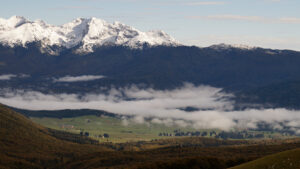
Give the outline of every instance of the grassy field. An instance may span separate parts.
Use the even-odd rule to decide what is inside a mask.
[[[212,131],[220,132],[221,131],[211,129],[209,130],[201,130],[190,127],[184,127],[175,125],[169,126],[162,124],[152,123],[148,122],[140,123],[135,122],[131,119],[124,120],[124,119],[118,117],[89,115],[90,116],[82,116],[67,118],[31,117],[31,120],[36,123],[40,124],[49,128],[71,132],[73,133],[88,132],[90,137],[94,139],[99,140],[99,142],[111,142],[115,143],[128,142],[145,141],[149,141],[157,139],[163,139],[173,137],[175,136],[174,130],[179,130],[183,132],[191,132],[200,131],[201,133],[206,131],[208,133]],[[265,138],[280,138],[284,137],[279,133],[263,132],[254,132],[257,133],[263,133],[265,136]],[[159,136],[159,133],[165,133],[172,134],[172,136]],[[105,138],[101,137],[105,133],[109,134],[109,138]],[[208,134],[206,137],[210,137]]]
[[[69,132],[78,133],[81,131],[85,132],[89,132],[90,136],[91,137],[100,141],[101,142],[122,142],[149,141],[154,139],[169,138],[171,137],[165,137],[159,136],[159,133],[165,132],[166,133],[173,133],[175,130],[180,128],[181,131],[195,131],[195,129],[187,127],[183,128],[179,126],[168,126],[161,124],[145,123],[141,124],[129,121],[126,122],[122,119],[113,117],[105,116],[99,116],[101,117],[90,115],[92,116],[83,116],[71,118],[36,118],[31,118],[31,120],[37,123],[47,127],[59,130],[64,130]],[[103,135],[105,133],[109,134],[109,138],[104,138],[98,136]],[[127,122],[129,124],[123,124]]]

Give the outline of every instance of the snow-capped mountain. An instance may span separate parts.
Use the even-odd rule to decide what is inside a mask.
[[[77,52],[92,52],[94,46],[113,45],[118,45],[127,46],[133,48],[139,48],[146,44],[153,46],[162,45],[171,46],[175,46],[179,44],[176,40],[164,32],[162,31],[155,31],[143,32],[119,22],[109,23],[103,20],[95,18],[88,18],[90,19],[80,18],[76,19],[69,23],[63,24],[65,25],[56,26],[48,24],[41,20],[30,21],[23,17],[18,16],[14,16],[8,19],[4,19],[0,18],[0,43],[13,47],[17,45],[26,46],[27,43],[34,42],[40,42],[42,51],[46,51],[55,54],[50,50],[43,50],[53,46],[68,48],[78,47]]]

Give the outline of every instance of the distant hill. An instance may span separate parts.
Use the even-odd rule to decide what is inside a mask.
[[[247,163],[231,168],[232,169],[299,169],[300,167],[300,149],[298,148],[299,149],[290,150],[283,152],[275,154],[270,155],[253,161]]]
[[[10,108],[22,114],[27,117],[36,117],[41,118],[45,117],[54,118],[67,118],[83,116],[91,115],[100,116],[104,115],[107,116],[114,117],[118,116],[118,115],[104,111],[98,110],[83,109],[75,110],[62,110],[50,111],[44,110],[36,111],[20,109],[14,108]]]
[[[27,168],[25,169],[34,168],[42,168],[46,167],[49,168],[60,165],[73,158],[77,156],[93,152],[105,151],[110,149],[100,146],[94,146],[90,144],[78,144],[71,142],[58,139],[61,135],[56,135],[52,132],[48,131],[48,129],[33,123],[25,117],[11,110],[4,106],[0,105],[0,168]]]

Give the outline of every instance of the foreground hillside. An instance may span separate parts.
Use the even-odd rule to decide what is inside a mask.
[[[246,163],[236,167],[231,168],[234,169],[258,169],[262,168],[282,169],[296,169],[300,168],[300,150],[299,148],[297,149],[291,150],[275,154],[264,157],[257,160],[252,161],[248,163]]]
[[[253,145],[241,145],[231,146],[233,145],[224,146],[225,142],[221,144],[203,144],[198,145],[190,139],[177,139],[172,141],[176,142],[181,142],[182,144],[178,146],[170,146],[172,143],[171,139],[168,146],[163,148],[158,148],[140,151],[128,151],[110,152],[105,154],[100,152],[98,153],[93,153],[76,159],[66,164],[65,167],[71,169],[112,168],[149,169],[189,169],[193,168],[198,169],[224,169],[239,165],[243,163],[257,159],[264,156],[299,147],[299,143],[295,144],[296,143],[269,145],[265,142]],[[300,161],[300,157],[293,158]],[[206,141],[214,142],[214,140],[212,139]],[[280,162],[278,163],[284,166],[284,163]]]
[[[52,136],[47,129],[41,126],[34,124],[30,120],[19,114],[1,105],[0,106],[0,168],[43,168],[46,166],[51,168],[65,162],[74,157],[85,154],[98,151],[109,150],[102,147],[93,145],[72,143],[72,142],[63,141]]]

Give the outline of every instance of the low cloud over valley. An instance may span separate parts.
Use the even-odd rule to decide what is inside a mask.
[[[234,103],[231,98],[234,97],[232,94],[223,92],[222,89],[208,86],[195,86],[186,82],[182,87],[170,90],[155,90],[151,88],[140,88],[134,85],[123,88],[111,88],[108,93],[104,94],[98,93],[93,93],[81,95],[77,94],[46,94],[34,91],[27,91],[19,90],[15,91],[9,90],[1,90],[0,103],[14,107],[23,109],[36,110],[51,110],[74,109],[89,109],[102,110],[121,115],[125,117],[129,116],[133,116],[133,120],[123,119],[125,125],[133,121],[137,123],[156,123],[168,125],[189,126],[196,128],[215,128],[225,130],[238,129],[253,129],[257,128],[259,124],[263,123],[274,129],[280,130],[287,128],[300,134],[300,112],[286,109],[258,109],[234,110]],[[192,111],[187,111],[188,108],[192,108]]]
[[[81,76],[68,76],[57,78],[54,79],[54,82],[74,82],[89,81],[100,79],[104,78],[104,76],[100,75],[83,75]]]

